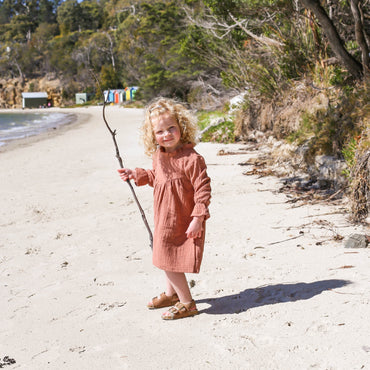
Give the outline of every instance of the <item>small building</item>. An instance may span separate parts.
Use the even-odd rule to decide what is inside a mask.
[[[47,105],[48,96],[46,92],[26,92],[22,93],[22,108],[33,108],[46,107]]]
[[[94,94],[90,93],[77,93],[75,94],[76,104],[84,104],[91,99]]]

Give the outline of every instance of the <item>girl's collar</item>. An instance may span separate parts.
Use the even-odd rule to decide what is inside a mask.
[[[159,146],[159,151],[163,154],[171,156],[176,155],[178,153],[179,153],[185,149],[190,149],[194,147],[195,145],[191,143],[184,143],[175,150],[172,152],[167,153],[163,147]]]

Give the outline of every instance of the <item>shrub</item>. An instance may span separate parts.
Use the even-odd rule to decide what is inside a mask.
[[[226,143],[231,143],[235,142],[235,126],[233,120],[229,116],[224,113],[219,111],[211,112],[200,112],[198,115],[198,124],[201,130],[201,141],[211,142]]]

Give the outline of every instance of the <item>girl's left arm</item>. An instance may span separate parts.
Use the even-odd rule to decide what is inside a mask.
[[[203,229],[204,216],[199,216],[201,217],[196,216],[195,218],[194,216],[188,227],[186,231],[187,238],[197,238],[201,237]]]
[[[197,155],[195,159],[189,168],[188,175],[194,189],[194,202],[195,204],[191,216],[194,218],[198,217],[199,218],[208,219],[210,216],[208,207],[210,203],[211,195],[211,187],[210,185],[211,181],[207,173],[207,169],[203,156]]]
[[[211,193],[210,179],[207,174],[205,161],[203,157],[197,154],[195,161],[191,161],[191,164],[188,168],[187,174],[194,189],[194,207],[191,215],[192,219],[186,231],[187,238],[198,238],[202,236],[204,220],[210,218],[208,207],[210,203]]]

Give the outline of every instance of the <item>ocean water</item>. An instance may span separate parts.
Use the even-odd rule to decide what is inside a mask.
[[[11,140],[19,139],[40,134],[45,131],[58,126],[67,124],[71,122],[75,119],[75,115],[70,113],[56,112],[15,112],[0,112],[0,146]]]

